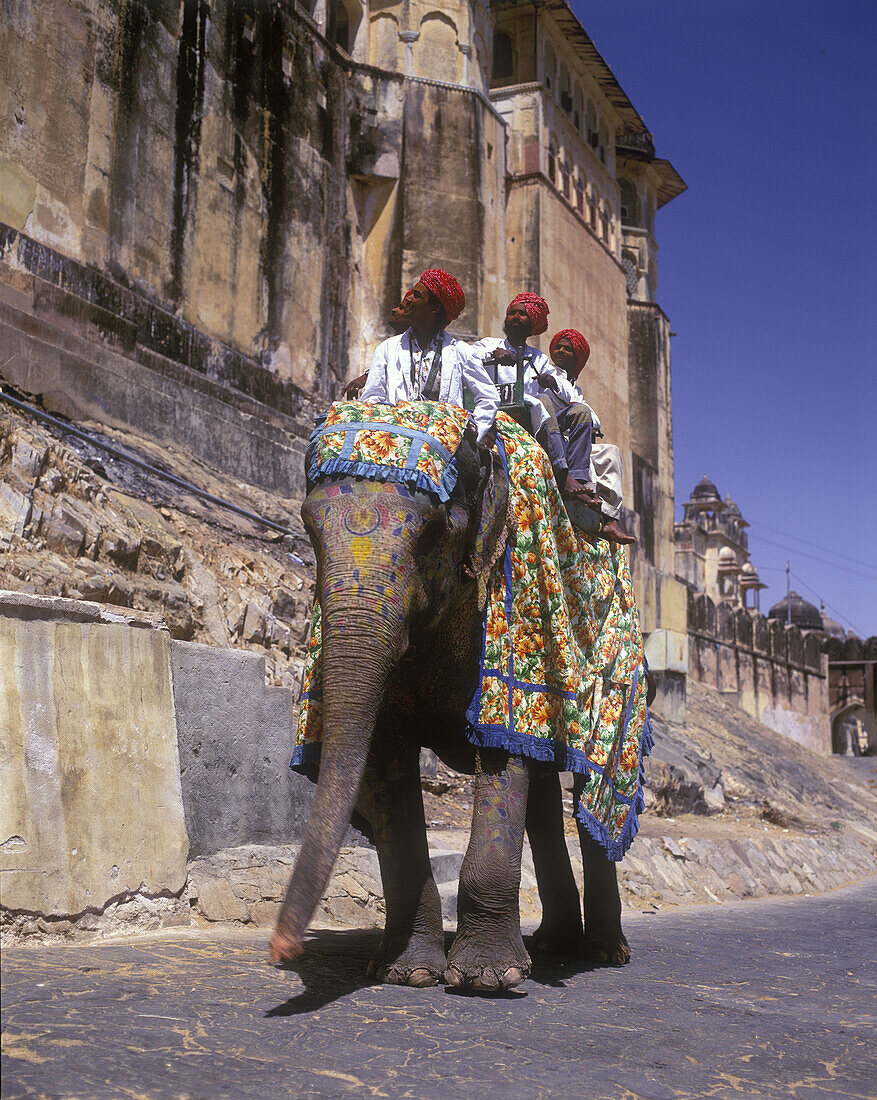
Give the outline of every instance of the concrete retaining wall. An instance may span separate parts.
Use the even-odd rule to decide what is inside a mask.
[[[312,784],[288,770],[294,731],[291,691],[265,687],[264,659],[256,654],[173,641],[162,621],[145,614],[81,601],[0,591],[0,887],[4,932],[17,936],[33,931],[66,931],[72,923],[110,929],[147,916],[149,925],[188,922],[187,859],[243,844],[287,844],[299,838],[311,806]],[[362,837],[351,828],[347,844],[362,844]]]
[[[185,886],[188,843],[184,822],[170,664],[170,635],[153,621],[70,600],[4,593],[0,599],[0,726],[2,730],[2,801],[0,805],[0,867],[3,908],[9,910],[66,918],[105,907],[110,900],[125,895],[181,894]]]

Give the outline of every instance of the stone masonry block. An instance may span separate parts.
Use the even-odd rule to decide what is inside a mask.
[[[309,780],[289,769],[294,737],[292,692],[284,688],[265,687],[265,658],[250,652],[217,648],[189,642],[172,642],[171,654],[185,816],[193,858],[242,845],[289,844],[300,838],[312,804],[313,786]],[[351,829],[346,844],[362,843],[361,837]]]
[[[92,603],[0,592],[0,788],[0,860],[4,908],[64,917],[102,908],[113,898],[130,894],[179,893],[185,885],[187,846],[180,784],[169,653],[170,636],[145,617],[105,611]]]

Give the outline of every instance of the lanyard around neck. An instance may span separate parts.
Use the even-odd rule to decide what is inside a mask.
[[[412,387],[417,388],[419,398],[430,392],[435,382],[441,363],[443,340],[440,333],[436,338],[438,343],[434,353],[426,382],[423,387],[417,387],[417,381],[413,353],[411,347],[411,340],[416,337],[409,337],[410,378]],[[424,356],[428,353],[428,349],[421,349],[421,355],[420,362],[422,366]]]

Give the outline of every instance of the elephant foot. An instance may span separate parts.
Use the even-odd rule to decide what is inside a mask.
[[[583,930],[582,920],[577,905],[575,910],[565,915],[552,918],[547,917],[543,914],[543,921],[532,936],[532,948],[541,953],[569,956],[578,956],[580,952]]]
[[[437,985],[443,978],[447,962],[442,941],[438,941],[433,937],[421,934],[404,938],[385,939],[368,966],[367,975],[384,984],[403,985],[422,988]]]
[[[471,937],[458,933],[450,952],[444,977],[448,985],[480,992],[499,992],[519,986],[530,975],[531,961],[518,931],[506,938],[494,937]]]
[[[580,952],[581,957],[597,965],[610,966],[624,966],[631,960],[631,949],[621,928],[597,928],[588,928],[580,942]]]

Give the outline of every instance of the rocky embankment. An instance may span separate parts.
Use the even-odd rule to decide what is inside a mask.
[[[291,529],[286,537],[196,496],[98,448],[0,405],[0,587],[10,590],[69,597],[146,611],[163,617],[174,638],[257,651],[266,657],[268,684],[294,687],[298,682],[308,633],[313,595],[313,554],[301,528],[298,502],[285,500],[223,477],[185,455],[163,449],[141,438],[91,425],[79,425],[91,435],[235,505]]]

